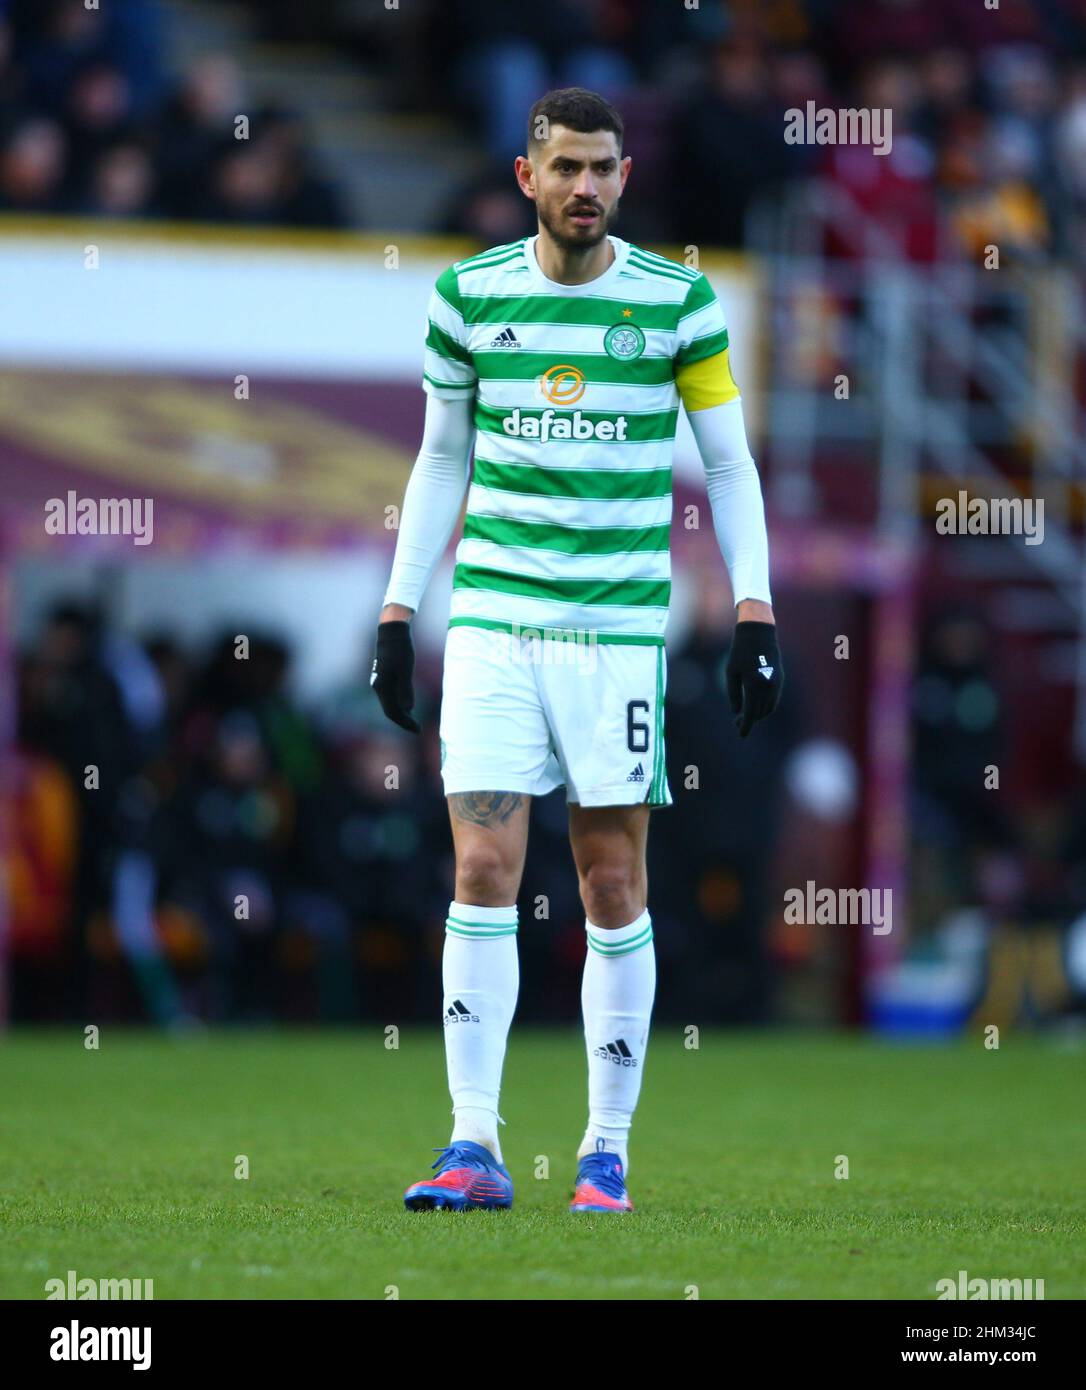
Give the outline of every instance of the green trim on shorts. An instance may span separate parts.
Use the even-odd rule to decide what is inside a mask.
[[[666,804],[664,785],[666,775],[664,751],[664,707],[663,670],[664,652],[662,646],[658,652],[656,678],[655,722],[653,770],[648,799],[650,805]]]

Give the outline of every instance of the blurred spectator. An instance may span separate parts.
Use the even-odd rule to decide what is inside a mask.
[[[104,149],[98,156],[90,173],[89,183],[79,210],[92,215],[121,218],[133,218],[152,215],[156,210],[154,198],[156,185],[152,157],[145,141],[134,138],[119,140]]]
[[[65,1002],[59,984],[61,968],[71,968],[69,930],[74,911],[74,874],[81,829],[76,798],[69,774],[43,747],[37,746],[31,730],[34,710],[44,701],[47,672],[42,661],[28,655],[19,665],[19,701],[22,723],[8,767],[11,812],[9,821],[11,838],[7,868],[7,904],[12,973],[11,996],[14,1018],[57,1019],[63,1015]]]
[[[211,957],[205,1012],[216,1021],[234,1017],[255,1021],[271,1017],[276,994],[272,977],[278,916],[277,901],[282,884],[281,861],[291,833],[293,802],[288,789],[277,775],[255,719],[246,711],[229,712],[218,725],[208,760],[191,768],[167,811],[165,894],[168,900],[194,912],[207,932]]]
[[[266,107],[254,119],[254,138],[270,155],[276,171],[276,194],[280,221],[284,226],[344,228],[350,222],[345,207],[333,183],[317,171],[310,153],[303,121],[295,114],[280,107]]]
[[[257,117],[252,123],[248,139],[238,140],[232,134],[221,138],[210,157],[206,187],[202,194],[190,189],[190,211],[202,219],[217,222],[244,222],[291,226],[346,226],[347,215],[332,185],[314,173],[302,148],[300,123],[288,114],[277,110]]]
[[[26,74],[26,92],[28,103],[36,108],[57,111],[62,109],[79,65],[104,53],[106,41],[106,16],[110,7],[89,7],[80,0],[15,0],[12,9],[14,29],[20,41],[19,61]]]
[[[19,97],[25,82],[25,73],[14,63],[14,38],[11,25],[4,11],[4,6],[0,4],[0,112],[13,108]]]
[[[932,621],[923,635],[913,691],[913,820],[916,848],[934,895],[947,906],[989,905],[1004,911],[1015,902],[1021,887],[1015,859],[1016,835],[1002,800],[992,792],[989,777],[991,769],[1006,769],[1006,726],[1001,699],[989,670],[989,634],[979,617],[965,610],[948,609]]]
[[[898,247],[902,255],[911,260],[932,261],[937,253],[937,209],[934,187],[935,163],[928,145],[913,127],[919,111],[920,92],[914,69],[895,60],[873,64],[862,72],[858,95],[860,107],[891,113],[892,142],[888,153],[877,155],[871,146],[841,144],[831,147],[826,157],[826,172],[888,243]],[[834,244],[829,249],[838,254],[857,250]]]
[[[675,806],[662,815],[650,841],[650,880],[671,949],[660,1006],[667,1011],[669,988],[693,1016],[749,1023],[767,1023],[772,1013],[772,977],[767,938],[771,867],[776,849],[784,788],[783,768],[796,738],[796,685],[790,673],[779,710],[743,741],[736,737],[724,678],[735,614],[730,593],[712,569],[696,586],[697,602],[693,626],[683,643],[669,657],[666,738],[668,777]],[[690,791],[689,769],[697,769],[696,791]]]
[[[977,264],[981,264],[988,246],[998,246],[1002,255],[1037,259],[1048,247],[1050,229],[1045,207],[1030,179],[1033,156],[1020,131],[988,123],[971,130],[960,126],[948,149],[945,170],[947,188],[956,185],[947,203],[952,225],[964,251]]]
[[[957,126],[976,105],[977,95],[973,70],[968,53],[951,47],[941,47],[922,58],[917,72],[918,84],[918,100],[913,119],[914,127],[933,155],[953,133]]]
[[[679,114],[675,125],[672,197],[675,223],[686,241],[735,247],[743,243],[746,212],[754,194],[808,164],[808,147],[785,144],[783,112],[771,95],[768,68],[761,52],[749,46],[726,43],[715,48],[706,85]]]
[[[369,738],[352,737],[331,747],[331,770],[323,785],[299,806],[298,865],[300,892],[291,903],[324,955],[350,961],[353,942],[362,967],[358,975],[362,1002],[367,1015],[379,1009],[412,1008],[415,1001],[412,983],[423,957],[421,943],[432,922],[432,906],[416,867],[434,850],[425,833],[435,822],[434,794],[419,778],[417,740],[409,740],[393,729]]]
[[[96,59],[85,64],[74,74],[68,90],[64,109],[70,161],[73,177],[79,177],[101,151],[121,134],[131,117],[131,106],[127,80],[122,71],[112,63]]]
[[[239,141],[229,136],[223,138],[211,160],[206,188],[192,208],[200,220],[233,223],[237,222],[273,224],[279,220],[279,171],[273,151],[257,142]]]
[[[85,1005],[89,923],[109,903],[118,827],[118,807],[122,786],[137,766],[141,749],[129,726],[121,690],[105,662],[100,614],[79,605],[63,603],[53,610],[34,649],[24,656],[23,706],[20,712],[19,745],[46,757],[62,769],[75,798],[80,832],[74,859],[72,913],[70,923],[69,958],[75,966],[67,978],[67,1007],[77,1010]]]
[[[495,6],[490,0],[455,0],[447,7],[448,39],[459,54],[454,68],[456,94],[463,107],[477,118],[487,152],[505,163],[524,152],[527,112],[535,98],[553,87],[584,86],[612,99],[636,84],[636,72],[628,49],[633,35],[620,23],[620,11],[603,0],[555,0],[548,13],[548,24],[540,25],[537,14],[521,6]]]
[[[469,238],[485,248],[510,242],[536,233],[535,206],[520,192],[509,170],[497,168],[458,190],[451,200],[444,221],[437,230],[449,235]]]
[[[67,142],[59,123],[45,117],[24,117],[12,120],[0,137],[0,210],[28,213],[62,211],[67,206],[62,192]]]
[[[180,217],[191,215],[195,200],[199,199],[205,171],[224,140],[233,134],[233,121],[243,109],[244,99],[240,74],[236,63],[226,54],[209,54],[198,59],[187,69],[169,97],[158,122],[157,159],[165,204],[170,215]]]
[[[265,636],[252,641],[249,658],[253,671],[253,684],[257,694],[255,713],[275,764],[293,789],[302,792],[312,790],[319,782],[323,768],[323,760],[309,722],[295,705],[289,694],[290,652],[286,644],[276,637]]]

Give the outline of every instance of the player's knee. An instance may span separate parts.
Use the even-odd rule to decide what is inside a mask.
[[[622,926],[635,919],[643,907],[638,903],[643,890],[637,875],[627,866],[601,864],[588,867],[581,881],[581,898],[588,920],[596,925],[611,928]]]
[[[506,906],[514,900],[516,889],[515,876],[499,850],[493,847],[484,845],[463,851],[456,859],[456,896],[458,901],[494,906]]]

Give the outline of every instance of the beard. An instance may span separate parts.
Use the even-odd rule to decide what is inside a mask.
[[[555,214],[537,202],[537,214],[540,222],[556,245],[566,251],[586,251],[598,245],[608,233],[618,214],[620,200],[616,200],[610,211],[599,216],[593,224],[585,227],[579,227],[565,222],[565,208]]]

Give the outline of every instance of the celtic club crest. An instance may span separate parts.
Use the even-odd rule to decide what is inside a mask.
[[[644,351],[646,342],[644,333],[637,325],[629,323],[620,323],[611,327],[607,332],[604,339],[605,350],[613,359],[631,361],[641,356]]]

